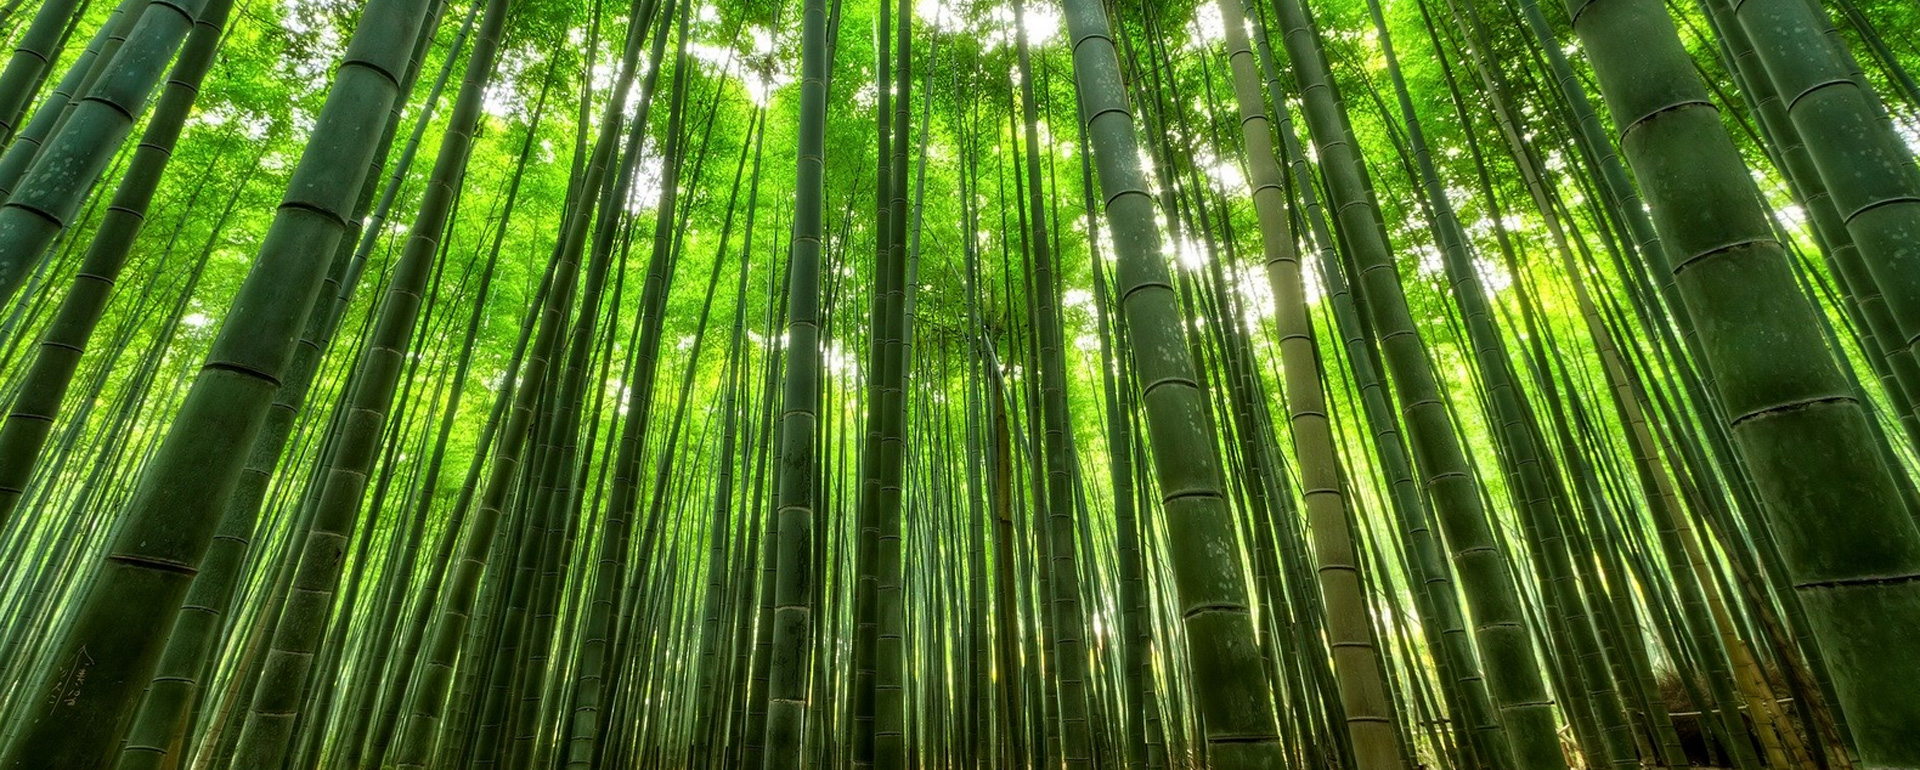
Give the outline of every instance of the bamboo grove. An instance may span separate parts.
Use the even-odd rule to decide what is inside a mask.
[[[494,0],[9,0],[0,14],[0,442],[0,768],[154,770],[429,768],[1324,768],[1328,770],[1920,769],[1920,24],[1920,8],[1894,0]]]

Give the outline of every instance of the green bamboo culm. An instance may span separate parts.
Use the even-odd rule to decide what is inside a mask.
[[[865,401],[864,440],[860,457],[861,484],[857,502],[857,538],[855,546],[855,574],[852,707],[851,760],[856,769],[875,765],[879,748],[877,709],[881,687],[878,666],[881,613],[879,606],[883,485],[881,478],[886,404],[891,404],[888,373],[889,331],[894,314],[889,312],[892,295],[888,289],[893,278],[891,197],[893,153],[892,103],[894,99],[890,31],[896,25],[892,20],[896,4],[890,0],[879,0],[875,16],[875,139],[873,277],[869,300],[868,359],[864,383],[870,395]],[[898,675],[890,676],[890,689],[897,691]],[[897,735],[890,739],[895,748],[901,744]],[[897,551],[897,541],[889,544]]]
[[[1829,34],[1832,24],[1819,5],[1801,0],[1731,0],[1732,13],[1764,70],[1749,75],[1768,78],[1839,216],[1895,322],[1895,338],[1882,340],[1894,356],[1916,357],[1915,343],[1920,341],[1920,169],[1915,166],[1913,150],[1890,123],[1874,92],[1856,77],[1857,66]]]
[[[256,524],[284,447],[292,433],[324,354],[352,290],[340,291],[355,246],[353,225],[336,245],[317,301],[309,311],[295,352],[285,369],[268,415],[255,437],[234,492],[229,495],[180,614],[175,619],[153,679],[134,718],[117,770],[161,770],[174,750],[191,750],[189,730],[208,698],[200,697],[201,689],[218,670],[207,663],[219,653],[221,635],[233,617],[245,617],[244,609],[234,607],[255,538]],[[446,3],[436,1],[415,41],[409,78],[418,73],[421,54]],[[385,159],[376,155],[354,206],[355,217],[365,215]],[[405,104],[395,99],[382,132],[389,141],[395,132]],[[395,166],[409,167],[412,152],[427,121],[423,120]],[[443,84],[437,81],[427,96],[422,115],[431,115]],[[472,13],[452,46],[456,58],[473,20]],[[236,685],[229,685],[227,695],[236,706],[245,696]],[[441,79],[451,74],[451,60]]]
[[[372,466],[411,342],[425,292],[481,111],[485,89],[494,73],[499,41],[506,22],[508,0],[489,0],[422,200],[401,255],[395,263],[375,324],[353,379],[343,424],[335,437],[331,460],[320,479],[321,488],[287,600],[280,611],[236,753],[236,760],[251,767],[273,767],[284,763],[321,640],[327,628],[334,596]]]
[[[774,502],[775,527],[772,638],[768,674],[763,766],[768,770],[805,767],[804,741],[808,711],[814,613],[813,601],[816,464],[816,433],[819,416],[821,361],[820,322],[825,140],[828,74],[831,69],[826,0],[804,0],[802,12],[800,99],[792,244],[789,259],[785,368],[779,434],[778,490]]]
[[[0,155],[0,200],[10,196],[48,141],[66,122],[81,97],[125,42],[128,32],[148,0],[120,0],[105,20],[95,31],[88,44],[37,106]]]
[[[909,150],[912,85],[912,7],[904,0],[898,4],[892,25],[898,66],[886,67],[887,57],[881,56],[880,77],[893,79],[880,100],[879,122],[893,122],[879,131],[880,146],[889,156],[879,162],[878,225],[876,229],[877,347],[877,387],[870,400],[879,422],[869,433],[876,456],[871,480],[863,491],[873,499],[861,513],[872,512],[873,578],[873,684],[871,737],[873,766],[882,770],[909,768],[906,633],[904,607],[902,518],[908,420],[907,379],[910,368],[907,305],[910,292],[907,255]]]
[[[1036,338],[1040,402],[1036,419],[1042,432],[1044,495],[1037,511],[1045,514],[1046,576],[1052,590],[1046,611],[1050,616],[1048,664],[1055,670],[1060,737],[1059,754],[1069,770],[1091,767],[1095,759],[1089,725],[1086,625],[1081,599],[1080,560],[1074,497],[1076,455],[1068,422],[1068,382],[1063,349],[1065,345],[1058,276],[1060,259],[1048,231],[1047,194],[1041,175],[1042,151],[1039,136],[1041,117],[1035,94],[1035,74],[1026,34],[1015,38],[1015,69],[1020,85],[1022,159],[1025,169],[1032,279],[1033,334]],[[1027,30],[1028,11],[1024,0],[1015,0],[1016,28]]]
[[[589,768],[597,759],[607,693],[613,690],[607,676],[616,608],[622,602],[619,583],[632,531],[631,518],[637,503],[636,478],[639,473],[646,418],[651,407],[652,377],[641,377],[628,394],[628,424],[622,427],[616,450],[612,473],[612,488],[607,499],[607,517],[603,527],[592,592],[588,597],[574,676],[577,681],[572,698],[573,727],[568,739],[567,768]],[[623,101],[643,41],[645,25],[641,23],[631,30],[615,99]],[[648,61],[659,61],[664,49],[667,22],[674,3],[668,2],[659,24]],[[633,4],[636,19],[650,19],[660,4],[651,0],[636,0]],[[614,128],[607,126],[600,141],[610,144],[618,139]],[[632,145],[643,135],[636,125]]]
[[[153,1],[146,6],[116,55],[105,63],[104,74],[90,88],[35,157],[4,206],[0,206],[0,300],[8,299],[19,290],[61,231],[72,223],[92,186],[113,159],[166,72],[169,63],[203,12],[209,0]]]
[[[441,737],[454,684],[455,666],[480,597],[481,583],[508,507],[508,497],[523,482],[520,472],[533,429],[534,414],[545,392],[555,356],[560,354],[579,283],[581,255],[587,252],[589,234],[595,235],[587,289],[595,291],[604,279],[613,221],[631,175],[632,163],[622,163],[615,184],[605,184],[622,138],[620,133],[642,41],[646,40],[653,11],[661,5],[650,0],[636,0],[616,83],[552,255],[549,280],[552,291],[528,322],[538,324],[518,386],[498,402],[507,410],[484,489],[477,497],[474,517],[432,612],[432,628],[423,635],[419,677],[410,690],[394,763],[403,770],[428,767]],[[569,766],[592,759],[598,722],[583,685],[581,702],[574,706],[576,725],[569,747]],[[637,150],[648,102],[675,3],[666,2],[648,59],[652,65],[629,143]],[[592,325],[591,313],[583,313],[582,323]],[[589,669],[582,676],[598,676]]]
[[[1920,643],[1910,631],[1920,625],[1920,534],[1874,445],[1864,409],[1819,333],[1814,308],[1801,293],[1750,178],[1662,4],[1650,0],[1572,0],[1567,8],[1620,133],[1622,150],[1639,180],[1665,245],[1669,269],[1694,322],[1735,438],[1765,504],[1766,525],[1780,544],[1785,568],[1830,664],[1839,700],[1867,768],[1920,767],[1920,698],[1911,685],[1920,679]],[[1845,185],[1830,185],[1837,201],[1869,189],[1873,166]],[[1861,216],[1858,203],[1840,207]],[[1858,241],[1866,232],[1849,226]]]
[[[1495,312],[1471,252],[1471,242],[1446,191],[1396,53],[1381,3],[1368,0],[1367,5],[1401,114],[1406,146],[1423,192],[1433,241],[1437,244],[1482,387],[1484,409],[1490,424],[1498,427],[1497,453],[1509,480],[1509,491],[1529,539],[1553,641],[1562,645],[1566,687],[1579,689],[1567,702],[1577,724],[1591,720],[1582,744],[1590,762],[1629,766],[1638,754],[1611,674],[1566,546],[1567,535],[1560,518],[1577,505],[1546,469],[1559,466],[1511,366],[1505,340],[1493,321]],[[1476,66],[1482,73],[1504,136],[1508,139],[1527,189],[1536,195],[1556,247],[1565,249],[1559,222],[1530,163],[1531,154],[1508,116],[1504,87],[1488,66]],[[1468,47],[1477,63],[1486,61],[1476,45]]]
[[[344,232],[347,215],[370,162],[427,4],[424,0],[373,0],[364,10],[282,203],[223,327],[156,455],[146,465],[112,542],[56,645],[55,665],[41,676],[41,691],[59,695],[33,701],[24,726],[0,757],[0,768],[94,768],[107,767],[118,753],[121,734],[166,641],[151,629],[169,627],[212,536],[216,516],[236,482],[245,453],[275,394],[278,371],[286,365],[335,243]]]
[[[1284,370],[1285,393],[1306,508],[1314,536],[1314,554],[1343,709],[1358,769],[1387,770],[1404,767],[1385,677],[1373,637],[1337,454],[1296,240],[1289,221],[1284,180],[1261,90],[1261,77],[1248,36],[1243,0],[1218,0],[1224,31],[1267,279],[1274,296]]]
[[[1246,565],[1235,542],[1231,507],[1223,493],[1220,453],[1205,414],[1207,407],[1187,351],[1185,325],[1165,259],[1154,199],[1144,170],[1116,49],[1103,5],[1097,0],[1067,0],[1063,5],[1083,123],[1095,159],[1112,246],[1117,257],[1116,286],[1134,352],[1140,404],[1144,410],[1168,533],[1177,607],[1186,631],[1191,696],[1200,715],[1210,766],[1222,770],[1282,767],[1284,755],[1243,573]]]
[[[43,336],[32,365],[0,428],[0,526],[10,518],[37,464],[88,343],[145,222],[147,212],[220,45],[232,0],[211,0],[188,39],[137,148],[73,280],[73,285]]]
[[[1445,406],[1435,372],[1413,320],[1359,153],[1332,84],[1331,73],[1304,4],[1296,0],[1276,0],[1275,6],[1285,30],[1284,45],[1293,58],[1312,138],[1321,158],[1338,232],[1349,245],[1359,273],[1354,281],[1379,336],[1381,352],[1400,404],[1412,450],[1463,588],[1494,707],[1498,708],[1517,767],[1544,769],[1565,766],[1549,692],[1523,616],[1520,594],[1495,534],[1452,416]]]
[[[0,75],[0,145],[12,139],[26,110],[58,52],[57,48],[82,4],[79,0],[49,0],[42,3]]]

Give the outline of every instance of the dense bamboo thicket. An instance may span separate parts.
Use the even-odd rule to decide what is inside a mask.
[[[0,9],[0,437],[0,768],[79,770],[754,768],[1312,768],[1316,770],[1920,770],[1920,164],[1920,8],[1902,0],[475,0],[8,0]]]

